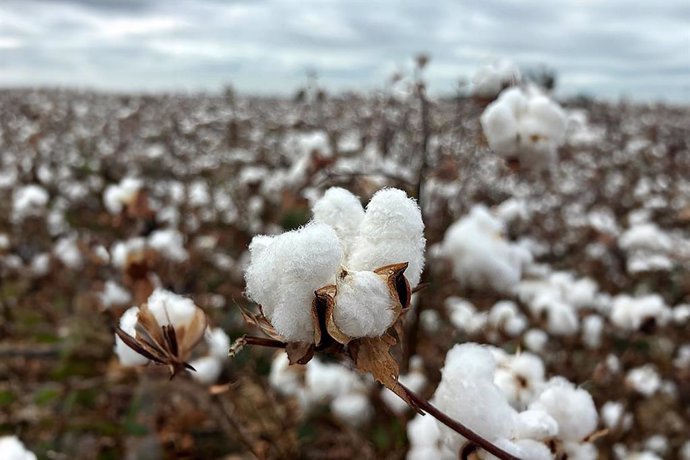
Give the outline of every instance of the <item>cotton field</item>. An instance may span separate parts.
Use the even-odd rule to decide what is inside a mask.
[[[503,62],[479,68],[466,93],[445,98],[428,95],[421,76],[400,78],[376,92],[336,95],[310,87],[294,98],[252,97],[237,93],[148,95],[59,90],[0,90],[0,459],[167,459],[171,458],[358,459],[690,460],[690,108],[673,105],[599,102],[584,98],[559,99],[523,78],[515,65]]]

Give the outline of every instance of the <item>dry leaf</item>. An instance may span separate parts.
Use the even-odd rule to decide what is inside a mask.
[[[303,365],[308,363],[312,359],[314,355],[314,344],[305,342],[292,342],[287,344],[286,351],[290,365],[295,364],[299,364]]]

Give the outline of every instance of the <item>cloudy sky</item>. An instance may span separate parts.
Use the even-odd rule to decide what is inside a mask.
[[[426,51],[432,58],[427,76],[435,93],[451,92],[461,76],[471,76],[477,65],[509,57],[523,68],[546,64],[558,72],[561,94],[587,93],[614,99],[623,95],[636,99],[690,103],[690,0],[569,0],[547,1],[525,0],[191,0],[0,0],[0,86],[56,85],[121,90],[217,90],[229,82],[244,93],[292,93],[304,80],[309,69],[317,72],[321,84],[333,90],[378,88],[395,71],[408,69],[413,55]]]

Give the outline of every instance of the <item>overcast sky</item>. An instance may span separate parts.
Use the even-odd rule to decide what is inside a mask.
[[[234,0],[0,0],[0,86],[53,85],[153,91],[177,89],[216,91],[230,81],[239,91],[257,93],[291,93],[304,82],[307,70],[314,69],[323,85],[336,90],[380,88],[393,71],[409,68],[413,55],[427,51],[432,57],[427,76],[435,93],[451,92],[461,76],[470,77],[477,65],[508,57],[524,68],[544,64],[557,70],[561,94],[586,93],[615,99],[622,95],[641,100],[657,99],[690,103],[690,0],[568,0],[546,1],[524,0],[379,0]]]

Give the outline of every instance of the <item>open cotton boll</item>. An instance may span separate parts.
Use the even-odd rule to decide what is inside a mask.
[[[133,261],[139,261],[145,256],[146,248],[146,239],[139,237],[135,238],[132,238],[126,241],[115,243],[111,250],[111,259],[114,266],[118,268],[126,268],[129,263]]]
[[[76,236],[72,236],[70,237],[63,237],[56,242],[53,251],[54,255],[68,268],[74,270],[80,269],[83,265],[83,259]]]
[[[553,377],[545,386],[543,390],[528,409],[546,411],[558,424],[558,437],[566,441],[582,441],[597,428],[598,415],[591,395],[586,391],[576,387],[570,382],[560,377]]]
[[[348,268],[358,271],[363,270],[372,270],[386,265],[407,262],[408,266],[404,274],[411,286],[415,287],[419,283],[424,264],[424,253],[426,241],[424,237],[424,225],[419,207],[415,201],[407,196],[405,192],[397,189],[390,188],[380,190],[374,195],[367,206],[364,218],[360,224],[358,237],[355,241],[354,249],[347,263]]]
[[[545,347],[548,342],[548,334],[540,329],[530,329],[525,333],[523,337],[523,341],[526,347],[530,350],[536,353],[543,352]]]
[[[336,302],[337,306],[334,310],[334,322],[342,332],[351,337],[377,337],[383,335],[392,324],[396,317],[394,309],[394,300],[391,296],[387,284],[382,277],[373,272],[368,271],[354,272],[344,272],[337,277],[336,284],[337,289]]]
[[[597,460],[598,457],[596,447],[590,443],[568,442],[563,443],[563,449],[566,455],[566,458],[570,460]]]
[[[105,188],[103,199],[105,206],[109,213],[114,214],[120,214],[126,205],[130,204],[136,197],[142,187],[142,182],[138,179],[130,177],[126,177],[118,184],[112,184]]]
[[[13,196],[12,207],[12,217],[14,221],[20,221],[29,216],[42,214],[49,200],[49,193],[42,187],[35,184],[30,184],[25,186],[15,189]]]
[[[593,349],[599,348],[601,344],[602,335],[604,327],[604,321],[602,317],[593,313],[584,318],[582,322],[582,335],[583,341],[588,348]]]
[[[435,403],[441,410],[485,438],[493,441],[503,438],[510,438],[514,435],[517,413],[509,404],[502,392],[493,382],[495,363],[492,353],[484,347],[474,344],[456,345],[447,353],[445,366],[442,371],[442,379],[434,396]],[[461,436],[443,425],[439,425],[450,450],[457,452],[466,440]]]
[[[662,252],[670,250],[673,245],[670,237],[660,229],[656,224],[644,222],[633,226],[624,232],[619,238],[618,243],[621,248],[627,251],[641,250],[658,251]]]
[[[27,449],[21,441],[15,436],[0,436],[0,457],[4,460],[36,460],[36,455]]]
[[[174,229],[163,229],[161,230],[157,230],[151,233],[148,238],[147,245],[169,260],[176,262],[183,262],[187,260],[188,254],[184,246],[184,236],[178,231]]]
[[[230,347],[230,339],[223,329],[219,328],[207,328],[205,335],[205,340],[209,348],[209,355],[222,360],[228,358],[228,351]]]
[[[665,303],[661,295],[655,294],[634,298],[624,294],[621,294],[613,298],[613,303],[610,318],[614,325],[622,329],[629,331],[639,330],[644,325],[650,321],[654,321],[658,326],[664,326],[669,320],[672,314],[670,309]]]
[[[314,221],[330,225],[335,231],[342,244],[345,260],[351,254],[353,245],[358,234],[360,224],[364,218],[365,214],[364,210],[358,198],[347,190],[337,187],[332,187],[327,190],[322,198],[315,203],[312,209],[314,217]]]
[[[522,459],[537,460],[553,460],[553,455],[548,447],[543,443],[530,439],[520,439],[511,443],[513,448],[510,448],[505,439],[504,442],[498,442],[497,445],[505,450]],[[497,457],[489,454],[485,458],[488,460],[497,460]]]
[[[623,431],[627,431],[631,427],[633,420],[632,414],[626,413],[624,406],[621,402],[608,401],[601,407],[601,417],[605,427],[611,429],[619,429]]]
[[[491,309],[488,315],[488,321],[494,328],[504,330],[509,336],[513,337],[518,336],[527,327],[527,320],[521,312],[519,311],[515,302],[504,300],[496,303]]]
[[[352,426],[360,426],[368,422],[373,414],[374,410],[366,394],[354,392],[337,395],[331,402],[330,408],[334,416],[340,420]]]
[[[317,359],[313,359],[308,363],[305,378],[306,387],[308,388],[310,399],[316,402],[322,402],[327,401],[339,395],[361,390],[365,388],[358,374],[354,371],[350,370],[339,364],[325,363]]]
[[[630,387],[644,396],[649,397],[653,395],[661,388],[662,384],[661,378],[654,366],[650,364],[647,364],[633,369],[629,371],[625,378],[625,383]]]
[[[265,315],[281,336],[288,341],[313,341],[313,330],[311,307],[315,290],[333,283],[342,259],[342,249],[335,231],[327,224],[311,223],[305,227],[270,238],[262,237],[255,237],[250,245],[250,263],[245,272],[248,297],[261,305]]]
[[[288,356],[284,351],[276,354],[272,362],[269,377],[269,385],[279,393],[286,396],[295,396],[304,390],[304,378],[305,367],[298,365],[290,365]]]
[[[486,98],[494,98],[506,87],[513,85],[520,81],[520,72],[516,65],[509,61],[501,61],[494,64],[480,66],[477,70],[472,80],[472,94],[479,97]]]
[[[517,245],[510,243],[503,238],[503,225],[482,204],[473,207],[469,214],[463,217],[451,225],[446,231],[441,247],[441,253],[453,262],[453,272],[456,279],[466,286],[480,289],[488,287],[500,292],[510,292],[519,281],[522,275],[523,268],[531,261],[531,256],[522,248]]]
[[[149,310],[153,315],[160,326],[171,324],[177,329],[187,326],[196,318],[197,308],[192,300],[163,289],[156,288],[147,301],[147,306]]]
[[[116,334],[115,339],[115,352],[120,362],[124,366],[134,366],[146,364],[149,360],[135,351],[127,345]],[[135,336],[135,328],[138,318],[139,308],[135,306],[125,311],[125,312],[120,319],[119,326],[123,331],[131,336]]]
[[[512,406],[520,409],[525,407],[533,398],[538,387],[544,382],[545,370],[542,360],[537,356],[529,352],[525,352],[517,355],[509,355],[503,358],[497,358],[499,365],[494,374],[494,382],[504,393]]]
[[[217,356],[204,356],[189,362],[189,363],[197,372],[191,372],[192,377],[199,382],[206,385],[214,384],[218,379],[222,370],[222,362]]]
[[[407,434],[410,445],[410,449],[407,454],[407,460],[453,460],[457,459],[457,453],[452,452],[442,441],[441,434],[438,422],[432,416],[417,414],[407,425]]]

